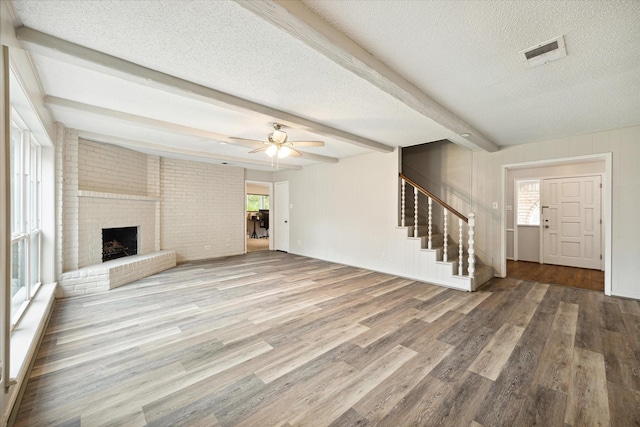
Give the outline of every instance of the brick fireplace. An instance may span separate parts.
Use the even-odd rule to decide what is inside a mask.
[[[63,202],[63,266],[61,277],[62,296],[82,295],[93,292],[102,292],[164,269],[175,266],[175,251],[160,251],[159,226],[159,158],[118,147],[79,139],[75,131],[66,131],[65,136],[62,178]]]

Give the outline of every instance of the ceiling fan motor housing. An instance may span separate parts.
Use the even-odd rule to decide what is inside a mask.
[[[268,136],[270,142],[276,143],[279,144],[285,143],[287,139],[287,135],[286,132],[276,129],[275,131]]]

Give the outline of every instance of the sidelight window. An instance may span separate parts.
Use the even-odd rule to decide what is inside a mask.
[[[540,226],[540,180],[523,180],[521,181],[516,181],[517,209],[517,225],[521,225]]]

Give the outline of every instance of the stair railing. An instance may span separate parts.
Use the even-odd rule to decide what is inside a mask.
[[[443,208],[443,233],[444,237],[443,260],[446,262],[448,258],[448,214],[451,213],[458,218],[458,235],[459,245],[458,252],[459,256],[458,269],[458,275],[463,275],[463,229],[465,222],[467,225],[468,243],[468,276],[473,278],[475,271],[475,251],[474,247],[475,221],[475,214],[470,212],[467,218],[448,204],[400,172],[399,176],[401,180],[401,226],[405,226],[406,204],[406,183],[413,187],[414,201],[413,212],[414,220],[413,233],[414,237],[418,237],[418,194],[422,192],[428,199],[428,221],[427,248],[432,250],[432,218],[433,200]]]

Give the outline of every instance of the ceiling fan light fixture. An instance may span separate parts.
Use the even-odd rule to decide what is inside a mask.
[[[278,158],[281,159],[286,157],[290,155],[291,151],[288,146],[282,146],[277,150],[278,152]]]
[[[269,157],[273,157],[278,151],[278,149],[276,145],[272,145],[268,147],[265,152]]]

